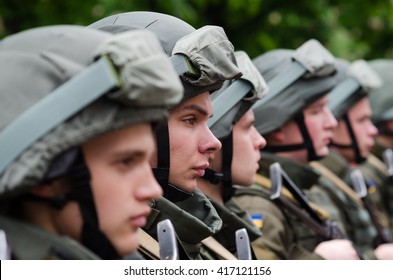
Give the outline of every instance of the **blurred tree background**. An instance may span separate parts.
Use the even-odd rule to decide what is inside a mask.
[[[296,48],[305,41],[311,38],[317,39],[329,49],[334,55],[351,60],[362,58],[369,59],[384,57],[393,58],[393,0],[375,0],[371,1],[353,0],[299,0],[295,1],[281,0],[82,0],[67,0],[63,1],[53,0],[1,0],[0,5],[0,38],[25,29],[43,25],[62,24],[72,24],[87,25],[97,20],[115,13],[131,11],[153,11],[171,14],[184,20],[197,28],[207,24],[222,26],[237,50],[245,50],[252,58],[273,48]]]

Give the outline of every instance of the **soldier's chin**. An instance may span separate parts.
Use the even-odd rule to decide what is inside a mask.
[[[323,157],[327,156],[329,152],[329,148],[327,146],[322,148],[318,151],[317,156],[322,157]]]
[[[181,189],[181,190],[189,193],[193,193],[196,190],[197,186],[197,181],[196,179],[188,182],[186,182],[180,186],[175,186],[177,187]]]
[[[133,233],[126,237],[116,241],[113,244],[116,250],[120,256],[125,257],[132,254],[133,253],[138,249],[139,243],[139,238],[137,233]]]

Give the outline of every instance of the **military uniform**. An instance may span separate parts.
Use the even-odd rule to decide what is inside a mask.
[[[385,214],[389,221],[390,232],[393,232],[393,178],[389,177],[386,170],[382,171],[379,167],[375,173],[375,174],[379,174],[379,177],[383,184],[380,191],[380,197],[381,195],[380,202],[384,205],[380,208],[386,210]],[[383,153],[388,147],[385,146],[376,141],[371,153],[379,159],[381,163],[384,162]],[[377,203],[374,199],[374,203]],[[384,167],[386,168],[386,164]]]
[[[199,260],[208,259],[226,259],[229,251],[235,258],[236,252],[235,231],[245,227],[252,242],[260,236],[260,232],[240,208],[232,201],[223,206],[209,199],[202,193],[198,189],[191,195],[182,201],[174,202],[168,201],[165,197],[152,203],[152,212],[144,229],[148,234],[157,239],[157,225],[160,221],[170,218],[174,227],[180,246],[181,259],[195,259]],[[214,238],[223,248],[217,246],[205,240],[209,238]],[[152,257],[144,250],[147,248],[141,248],[140,253],[147,259]],[[224,247],[228,252],[224,252]]]
[[[331,184],[327,179],[318,172],[306,165],[300,164],[292,160],[286,158],[278,157],[268,153],[262,153],[261,167],[259,173],[264,176],[268,176],[265,170],[274,162],[279,162],[284,170],[295,184],[303,191],[314,209],[318,214],[322,220],[334,222],[344,234],[346,230],[344,225],[345,221],[341,212],[331,199],[326,189],[326,185]],[[314,248],[321,242],[325,240],[319,236],[306,225],[291,213],[285,209],[283,209],[283,213],[286,218],[293,236],[292,243],[296,243],[309,252],[313,252]],[[270,199],[269,192],[265,186],[264,194],[265,192],[265,199]],[[240,191],[236,194],[244,194],[249,191],[245,188]],[[265,214],[261,213],[265,216],[263,231],[268,231],[265,228],[266,219]],[[242,206],[246,206],[246,200],[245,197]],[[276,238],[273,234],[272,238]]]
[[[336,186],[327,184],[325,187],[332,199],[338,206],[344,214],[346,230],[350,238],[363,253],[370,258],[375,258],[373,251],[376,245],[377,232],[372,222],[369,214],[362,204],[358,200],[354,200],[351,196],[341,190]],[[349,178],[350,170],[349,163],[341,156],[334,152],[330,152],[328,156],[320,161],[320,163],[331,171],[337,176],[341,178],[348,186],[352,185]],[[356,195],[351,188],[351,190],[353,195],[356,197]]]
[[[221,229],[222,221],[209,199],[197,189],[193,194],[188,196],[186,199],[176,202],[172,202],[163,197],[151,204],[152,212],[148,219],[147,225],[143,229],[157,240],[157,223],[166,219],[170,219],[174,226],[175,230],[183,251],[183,255],[180,256],[185,259],[204,259],[200,252],[202,245],[201,241],[215,234]]]
[[[384,162],[383,153],[387,149],[393,148],[385,145],[390,145],[391,139],[393,139],[393,135],[388,123],[393,120],[392,109],[393,102],[392,93],[392,85],[393,81],[392,77],[393,63],[392,59],[376,59],[368,62],[372,69],[377,72],[383,83],[379,88],[373,89],[373,94],[370,95],[369,99],[372,112],[372,121],[378,129],[379,136],[386,139],[381,139],[381,141],[387,142],[383,145],[378,140],[378,135],[374,146],[372,152],[381,162]],[[388,176],[385,172],[378,172],[380,176],[385,180],[384,186],[381,190],[382,202],[385,208],[389,221],[390,231],[393,232],[393,179],[390,173]],[[388,179],[385,179],[387,175]]]
[[[368,191],[368,196],[372,202],[378,212],[379,220],[383,227],[392,229],[391,220],[391,211],[388,210],[391,205],[390,198],[392,198],[392,191],[393,185],[388,175],[387,174],[387,170],[383,162],[378,159],[372,155],[370,155],[365,162],[359,165],[358,168],[362,173],[365,179],[367,185]]]
[[[263,226],[261,229],[263,236],[252,243],[252,246],[257,258],[261,260],[272,260],[276,259],[283,260],[290,260],[297,259],[299,260],[322,259],[320,256],[307,250],[298,243],[288,216],[286,214],[280,207],[270,200],[270,193],[266,187],[256,184],[250,187],[239,187],[234,198],[237,204],[250,215],[257,214],[261,214],[263,217]]]
[[[314,253],[312,253],[316,246],[323,240],[318,236],[301,221],[290,212],[270,200],[269,181],[265,181],[266,183],[257,184],[250,188],[238,188],[235,199],[238,204],[250,214],[262,214],[264,218],[262,228],[263,236],[256,252],[260,251],[262,257],[270,257],[282,259],[320,259],[321,257]],[[332,207],[332,203],[324,191],[315,186],[318,182],[319,178],[319,174],[315,172],[309,167],[288,159],[280,157],[267,153],[262,153],[262,159],[260,163],[261,168],[258,172],[266,178],[268,177],[267,171],[272,163],[279,162],[292,180],[303,190],[310,200],[319,206],[324,209],[329,209],[329,216],[325,216],[324,219],[331,219],[340,222],[340,215],[336,209]],[[265,249],[271,251],[271,253],[264,253]]]
[[[320,259],[322,257],[312,252],[321,240],[313,231],[283,206],[270,200],[270,189],[271,183],[267,174],[270,164],[277,161],[283,164],[282,168],[288,175],[305,193],[309,192],[313,199],[327,204],[328,196],[323,194],[321,190],[312,190],[320,176],[306,166],[301,165],[289,159],[274,156],[273,154],[283,151],[288,152],[302,150],[309,161],[317,157],[305,120],[304,109],[327,94],[338,82],[341,78],[343,71],[342,67],[337,67],[334,57],[322,46],[316,40],[309,40],[296,50],[273,50],[254,59],[254,64],[266,80],[271,91],[267,94],[267,98],[257,102],[253,108],[255,115],[255,126],[261,135],[267,136],[281,128],[291,120],[298,126],[302,142],[293,144],[288,141],[284,143],[268,143],[264,150],[271,154],[262,154],[259,173],[265,177],[258,177],[257,185],[250,188],[237,188],[235,201],[250,214],[263,214],[263,236],[257,244],[255,249],[259,258],[278,259]],[[331,209],[331,216],[338,214]],[[324,218],[329,218],[329,215],[325,213]],[[292,201],[295,205],[299,201]]]
[[[53,259],[102,259],[90,250],[74,240],[66,236],[61,236],[53,234],[33,224],[3,216],[0,216],[0,223],[1,227],[6,233],[8,243],[16,259],[34,260]]]
[[[231,252],[237,256],[236,245],[235,234],[237,230],[244,228],[246,229],[251,243],[261,237],[260,230],[256,227],[247,214],[244,210],[237,205],[233,199],[229,199],[224,206],[212,200],[211,200],[219,215],[223,221],[223,225],[221,229],[218,233],[214,235],[214,238],[218,240],[221,244]]]

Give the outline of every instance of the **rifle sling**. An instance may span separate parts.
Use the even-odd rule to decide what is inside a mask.
[[[209,237],[201,241],[203,245],[204,245],[208,248],[214,252],[218,255],[219,255],[221,259],[226,260],[237,260],[237,258],[223,246],[215,239],[213,237]]]
[[[323,221],[325,221],[329,219],[329,213],[325,210],[312,202],[309,202],[310,207],[314,210]],[[259,174],[256,174],[256,178],[255,183],[269,190],[271,189],[271,180],[266,177]],[[284,187],[282,190],[282,195],[291,201],[295,203],[297,202],[293,195],[286,189]]]
[[[322,237],[323,239],[328,240],[332,239],[332,237],[329,233],[327,229],[327,228],[320,224],[303,211],[296,205],[285,197],[280,196],[276,200],[285,208],[291,213],[295,215],[297,218],[314,231],[317,235]]]
[[[363,203],[361,200],[352,188],[347,185],[347,184],[331,171],[320,163],[315,161],[311,161],[313,162],[310,162],[310,165],[317,170],[324,176],[330,180],[342,191],[354,201],[358,205],[363,207]]]
[[[368,158],[367,156],[367,161],[380,172],[380,173],[385,175],[388,176],[387,168],[383,162],[374,155],[373,154],[369,154]]]
[[[140,228],[138,230],[138,237],[140,245],[139,246],[139,250],[148,256],[155,260],[159,260],[160,258],[160,250],[158,242],[152,237]]]

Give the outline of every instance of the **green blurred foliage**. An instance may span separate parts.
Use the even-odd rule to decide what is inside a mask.
[[[278,0],[83,0],[68,0],[64,1],[52,0],[3,0],[0,4],[0,38],[19,31],[37,26],[57,24],[72,24],[87,25],[99,19],[109,15],[122,12],[144,10],[160,12],[170,14],[180,18],[197,28],[207,24],[222,26],[237,50],[244,50],[254,57],[268,50],[276,48],[296,48],[305,41],[311,38],[317,39],[336,55],[351,60],[362,58],[367,59],[382,57],[388,57],[393,58],[393,47],[391,43],[393,38],[393,0],[375,0],[371,1],[351,0],[300,0],[296,1]]]

